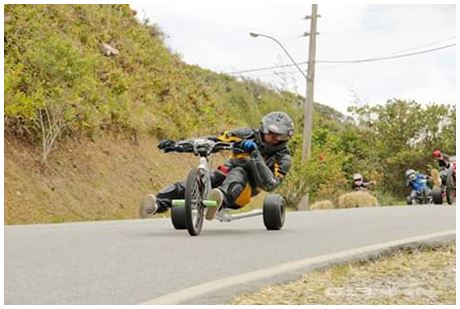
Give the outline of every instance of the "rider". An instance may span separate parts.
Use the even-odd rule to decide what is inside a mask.
[[[417,192],[422,192],[423,190],[427,190],[427,180],[429,180],[429,176],[419,173],[412,169],[408,169],[405,173],[406,179],[407,179],[406,186],[410,188],[411,189],[411,193],[410,198],[412,199],[416,197]]]
[[[211,183],[212,189],[207,198],[217,201],[217,207],[209,207],[206,214],[206,219],[211,220],[215,217],[217,211],[224,202],[227,208],[238,209],[249,203],[250,199],[261,191],[272,191],[278,187],[290,169],[291,163],[291,156],[287,144],[294,131],[294,124],[289,115],[283,112],[276,111],[266,114],[261,121],[260,129],[242,128],[224,132],[216,137],[207,137],[210,139],[223,142],[234,142],[244,153],[233,153],[232,158],[211,172]],[[171,206],[171,199],[185,199],[185,182],[177,182],[163,188],[157,195],[149,194],[141,201],[140,216],[144,218],[150,215],[167,211]],[[164,140],[157,146],[165,152],[174,150],[176,142],[169,140]]]
[[[355,190],[368,190],[368,188],[370,184],[366,179],[364,179],[362,175],[358,173],[355,173],[353,176],[353,180],[352,189]]]
[[[438,149],[437,149],[432,152],[432,156],[436,158],[437,158],[440,169],[441,170],[448,169],[450,166],[449,157],[445,154],[444,154]]]

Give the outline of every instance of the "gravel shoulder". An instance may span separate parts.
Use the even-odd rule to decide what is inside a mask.
[[[285,284],[268,286],[254,293],[240,295],[230,301],[230,304],[246,305],[253,304],[283,304],[338,304],[405,305],[456,304],[456,248],[454,243],[440,248],[426,247],[414,249],[401,249],[386,256],[379,257],[375,259],[334,266],[326,269],[314,271],[303,275],[299,280]]]

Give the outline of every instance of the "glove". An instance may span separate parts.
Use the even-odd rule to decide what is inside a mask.
[[[257,149],[257,144],[253,141],[255,140],[245,140],[241,142],[239,146],[240,146],[241,150],[242,149],[246,152],[251,152]]]
[[[167,139],[165,140],[161,140],[157,147],[161,150],[165,152],[167,152],[175,150],[176,145],[174,141],[172,140]]]

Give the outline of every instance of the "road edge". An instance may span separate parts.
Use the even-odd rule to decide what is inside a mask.
[[[391,251],[397,248],[435,244],[450,242],[456,239],[456,230],[447,230],[447,231],[400,239],[382,243],[355,248],[332,253],[315,257],[311,257],[281,264],[258,270],[200,284],[168,294],[140,303],[142,305],[168,305],[191,304],[221,304],[223,299],[228,298],[228,292],[224,295],[218,292],[226,288],[240,287],[249,283],[263,283],[267,281],[273,281],[273,278],[279,277],[285,281],[288,279],[292,280],[302,272],[351,261],[381,255],[387,251]],[[239,291],[233,291],[235,295]]]

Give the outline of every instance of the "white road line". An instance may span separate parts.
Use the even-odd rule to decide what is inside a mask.
[[[183,303],[187,301],[213,292],[225,288],[238,285],[252,281],[273,277],[280,274],[287,273],[319,264],[323,264],[332,261],[340,259],[349,258],[365,254],[369,254],[383,250],[413,243],[426,241],[442,237],[456,235],[456,230],[449,230],[441,232],[391,241],[379,244],[372,245],[346,250],[330,254],[298,260],[259,270],[196,285],[179,291],[164,295],[159,297],[142,303],[144,305],[175,305]]]

